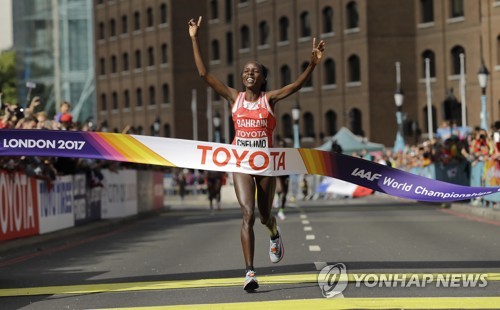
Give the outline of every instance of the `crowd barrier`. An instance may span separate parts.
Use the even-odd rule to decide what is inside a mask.
[[[163,172],[143,170],[122,170],[116,171],[102,170],[103,177],[102,186],[89,188],[86,175],[80,174],[69,176],[59,176],[53,183],[29,177],[19,172],[11,173],[0,171],[0,242],[13,239],[47,233],[85,224],[103,219],[119,218],[163,208],[164,200]]]

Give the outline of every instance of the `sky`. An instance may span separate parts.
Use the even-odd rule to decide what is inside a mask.
[[[12,30],[12,0],[0,0],[0,51],[7,49],[12,47],[12,35],[13,37]]]

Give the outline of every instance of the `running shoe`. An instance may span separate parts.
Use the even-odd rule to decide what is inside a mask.
[[[281,220],[285,220],[286,218],[285,214],[284,213],[283,209],[280,209],[277,214],[278,218]]]
[[[277,227],[278,234],[278,238],[270,240],[270,248],[269,253],[271,262],[276,263],[277,263],[283,258],[284,254],[284,247],[283,245],[281,232],[279,227]]]
[[[257,279],[255,275],[255,271],[251,270],[250,270],[248,271],[247,271],[243,289],[246,291],[251,291],[256,290],[259,286]]]

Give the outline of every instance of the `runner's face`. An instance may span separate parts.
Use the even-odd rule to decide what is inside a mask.
[[[248,62],[244,67],[242,75],[242,80],[245,87],[254,90],[259,91],[263,82],[264,77],[260,65],[254,62]]]

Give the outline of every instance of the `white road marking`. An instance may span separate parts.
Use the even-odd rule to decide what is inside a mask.
[[[315,240],[315,235],[306,235],[306,240]]]
[[[312,227],[310,226],[305,226],[304,229],[304,231],[312,231]]]
[[[300,217],[300,219],[307,219],[307,215],[305,214],[301,214]]]
[[[302,220],[302,224],[305,225],[309,225],[310,224],[309,220]]]
[[[320,246],[316,245],[310,245],[309,247],[309,251],[313,252],[317,252],[321,251],[321,250]]]

